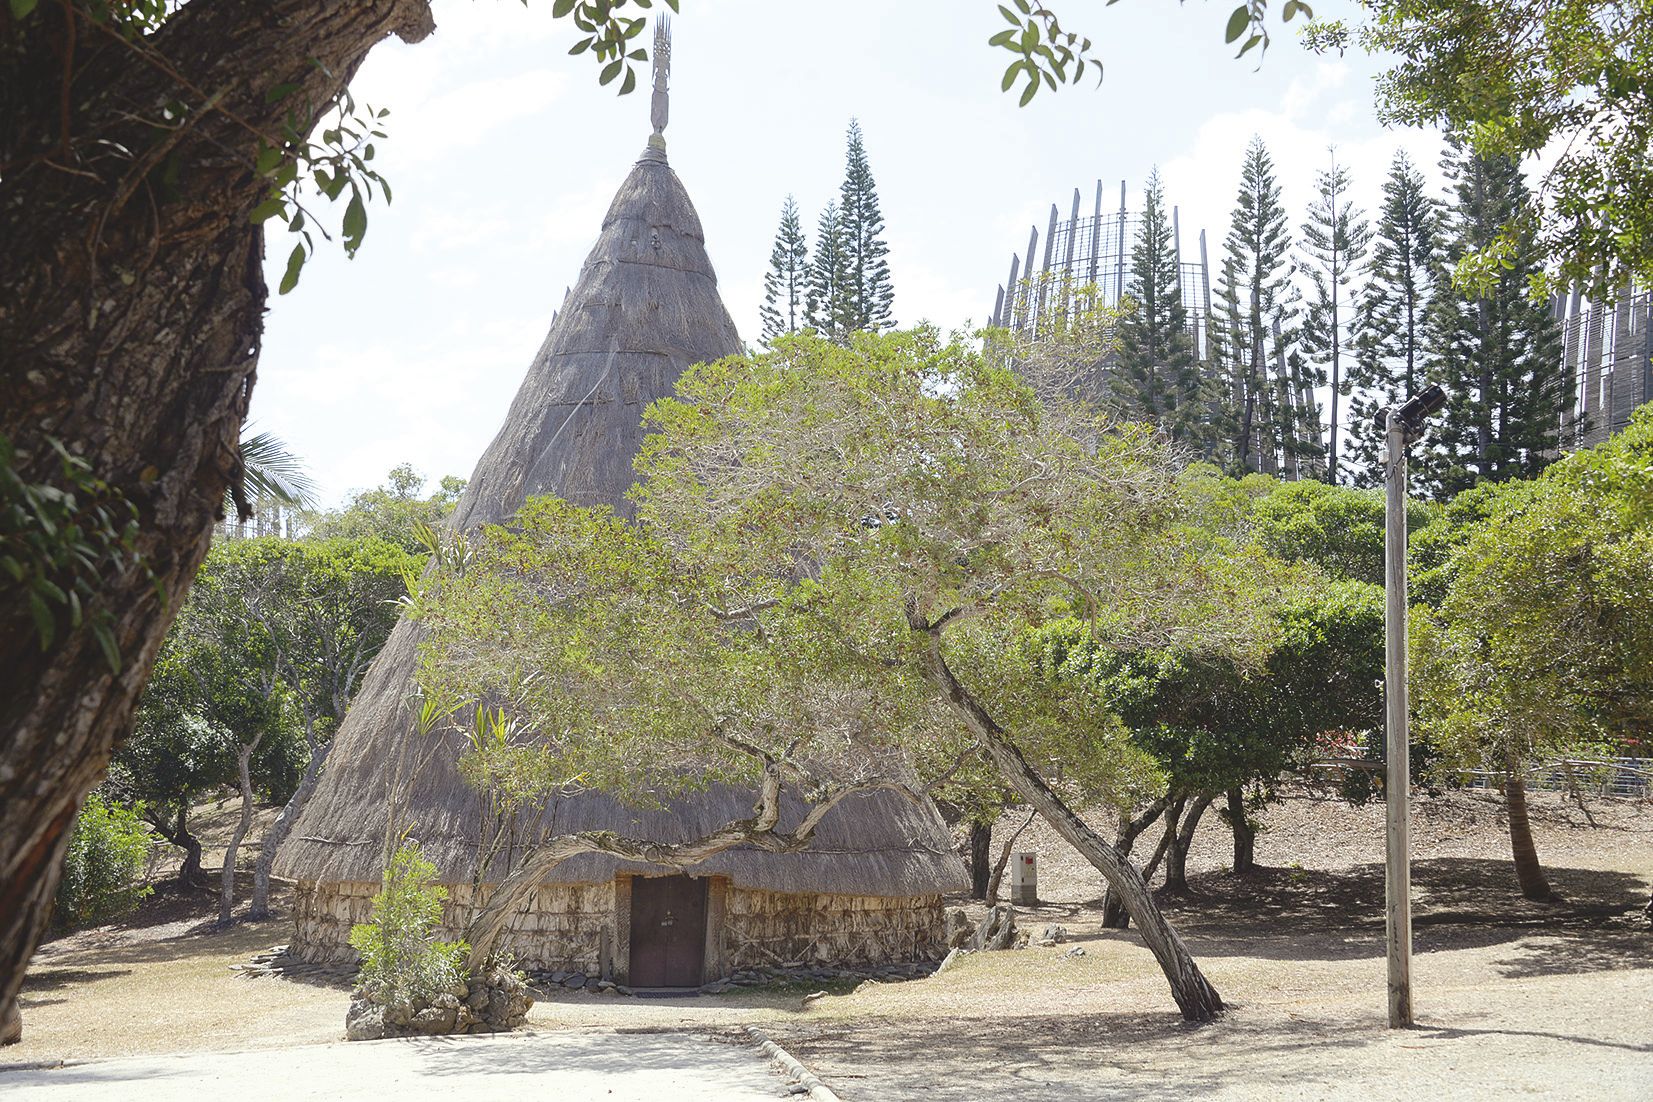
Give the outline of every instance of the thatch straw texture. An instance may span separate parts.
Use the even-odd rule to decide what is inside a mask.
[[[608,212],[598,241],[532,365],[503,426],[478,465],[456,511],[455,523],[466,527],[508,519],[530,495],[553,493],[580,504],[606,503],[625,511],[624,493],[634,480],[631,464],[642,442],[641,417],[646,404],[670,393],[686,367],[742,351],[735,328],[718,294],[697,214],[662,152],[652,148],[631,171]],[[341,727],[317,789],[277,857],[277,873],[305,881],[377,882],[381,871],[388,793],[400,769],[422,757],[406,707],[417,657],[418,629],[405,621],[394,630]],[[776,891],[898,896],[938,894],[961,887],[966,879],[935,809],[889,793],[852,798],[826,818],[808,852],[780,855],[741,851],[725,853],[692,871],[729,875],[736,886]],[[456,750],[431,754],[407,788],[406,819],[447,883],[468,883],[475,871],[483,805],[454,769]],[[538,827],[552,832],[603,829],[659,841],[688,841],[752,812],[752,793],[721,788],[680,800],[664,811],[636,811],[598,794],[586,794],[538,810]],[[550,880],[561,883],[603,882],[619,871],[654,871],[589,855],[564,864]],[[795,824],[802,809],[793,804],[786,814]]]

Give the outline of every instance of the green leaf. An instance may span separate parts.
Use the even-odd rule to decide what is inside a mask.
[[[593,43],[593,38],[588,37],[576,43],[568,52],[571,56],[579,55],[590,48]]]
[[[1030,103],[1039,89],[1040,85],[1039,76],[1036,71],[1030,79],[1019,100],[1019,106],[1024,107]]]
[[[1010,65],[1005,72],[1001,84],[1001,92],[1007,92],[1011,88],[1015,81],[1017,73],[1021,67],[1022,62],[1018,60]]]
[[[1021,21],[1017,15],[1008,8],[1001,4],[998,9],[1003,16],[1019,31],[1021,26]]]
[[[1250,24],[1250,16],[1248,7],[1242,4],[1230,14],[1225,33],[1225,42],[1232,43],[1238,40]]]
[[[556,0],[553,4],[552,13],[553,18],[558,19],[566,17],[573,8],[576,0]]]
[[[599,79],[599,84],[605,86],[618,76],[624,64],[623,58],[610,63],[601,71]]]
[[[296,287],[300,273],[306,259],[305,247],[300,243],[295,246],[290,256],[282,279],[277,292],[283,296]]]
[[[48,650],[55,636],[55,620],[45,603],[37,592],[30,590],[28,597],[31,615],[34,621],[40,640],[42,651]]]
[[[289,95],[300,87],[298,83],[286,82],[277,85],[268,90],[265,95],[265,103],[270,104],[275,103]]]
[[[27,16],[36,8],[38,0],[9,0],[9,5],[12,16],[15,20],[20,20]]]
[[[119,650],[111,630],[106,623],[99,621],[93,624],[91,629],[106,660],[114,673],[119,673],[122,665]]]
[[[256,206],[249,214],[249,221],[255,224],[261,224],[276,216],[284,214],[286,207],[286,200],[280,195],[273,195]]]
[[[675,13],[677,13],[679,9],[679,0],[665,0],[668,7]]]
[[[1253,48],[1260,44],[1263,40],[1263,35],[1253,35],[1242,47],[1240,51],[1236,54],[1236,59],[1242,57]]]
[[[282,155],[278,149],[265,145],[261,145],[255,161],[255,172],[259,175],[266,175],[271,172],[281,163]]]
[[[353,194],[342,220],[342,229],[344,236],[344,246],[348,253],[353,253],[360,245],[367,227],[367,215],[364,203],[360,192],[353,189]]]
[[[623,82],[619,92],[620,95],[625,95],[630,93],[635,89],[636,83],[636,75],[634,70],[628,68]]]
[[[988,41],[989,47],[1002,47],[1009,46],[1015,37],[1015,31],[1011,30],[1005,30],[991,37]]]

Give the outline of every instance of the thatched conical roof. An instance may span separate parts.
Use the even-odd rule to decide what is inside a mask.
[[[503,426],[477,465],[453,519],[461,528],[503,521],[533,495],[554,494],[579,504],[609,504],[624,512],[646,404],[669,394],[687,367],[742,351],[736,330],[719,296],[694,207],[656,139],[619,188],[603,224],[601,235],[532,364]],[[318,786],[275,862],[278,874],[310,881],[375,881],[380,877],[389,793],[396,786],[414,837],[448,884],[472,879],[483,803],[459,776],[451,753],[422,754],[406,706],[417,661],[419,629],[406,620],[395,628],[338,732]],[[849,799],[822,822],[808,852],[780,855],[751,851],[730,851],[692,870],[731,876],[736,884],[761,890],[899,896],[944,892],[963,886],[963,870],[934,807],[880,792]],[[540,827],[557,832],[604,829],[665,842],[690,841],[752,810],[751,792],[720,787],[655,811],[639,811],[598,793],[557,801],[541,810]],[[568,884],[606,880],[617,871],[652,871],[593,855],[564,863],[550,879]],[[798,821],[804,809],[795,803],[787,809],[788,826]]]

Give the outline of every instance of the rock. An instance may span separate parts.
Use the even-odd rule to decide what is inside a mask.
[[[1087,955],[1086,951],[1083,946],[1075,945],[1061,955],[1065,958],[1075,958],[1082,957]]]
[[[704,985],[699,989],[702,994],[707,994],[712,995],[725,993],[730,990],[733,985],[730,981],[716,981]]]
[[[472,1011],[479,1011],[488,1004],[489,993],[486,987],[477,984],[466,999],[466,1006]]]
[[[412,1017],[410,1024],[415,1031],[422,1034],[431,1035],[452,1033],[456,1022],[456,1014],[454,1010],[432,1006],[416,1011]]]
[[[579,990],[586,986],[587,978],[583,973],[575,973],[567,978],[564,982],[565,987],[572,990]]]
[[[1036,943],[1041,946],[1050,946],[1063,943],[1067,940],[1067,933],[1064,927],[1057,925],[1046,925]]]
[[[948,913],[946,921],[946,943],[950,949],[961,947],[968,943],[973,933],[973,929],[965,912],[961,909],[956,909]]]
[[[434,997],[431,1001],[431,1006],[435,1008],[445,1009],[457,1009],[460,1004],[458,997],[451,993],[444,993]]]
[[[348,1010],[346,1020],[346,1040],[373,1040],[382,1039],[386,1034],[384,1015],[384,1008],[365,999],[353,999]]]
[[[599,991],[606,991],[614,989],[617,986],[611,981],[605,979],[598,982],[597,987]]]

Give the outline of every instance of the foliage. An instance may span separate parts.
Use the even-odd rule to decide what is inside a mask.
[[[259,433],[243,437],[238,443],[246,487],[253,501],[267,501],[298,508],[313,509],[317,506],[317,490],[303,463],[280,439],[269,433]]]
[[[893,289],[887,260],[888,246],[883,237],[884,224],[879,201],[858,121],[852,118],[847,137],[845,177],[840,187],[840,208],[848,258],[849,276],[847,302],[849,327],[854,330],[879,331],[892,327]]]
[[[807,246],[794,197],[788,194],[783,206],[780,223],[770,257],[770,267],[764,278],[765,297],[760,312],[763,321],[762,340],[767,344],[783,333],[794,333],[800,328],[809,272]]]
[[[1310,434],[1318,416],[1297,355],[1297,303],[1301,296],[1294,284],[1295,267],[1290,261],[1291,241],[1273,161],[1259,136],[1247,147],[1232,225],[1227,236],[1219,290],[1222,307],[1218,320],[1220,340],[1227,369],[1222,416],[1227,435],[1224,461],[1236,474],[1248,471],[1295,476],[1300,460],[1313,459],[1318,450]]]
[[[1156,167],[1146,185],[1144,215],[1131,253],[1128,292],[1132,307],[1120,321],[1120,351],[1112,382],[1113,395],[1127,417],[1155,421],[1176,442],[1209,450],[1207,388],[1195,359],[1195,350],[1182,297],[1172,223],[1164,200],[1163,185]]]
[[[1479,293],[1467,293],[1451,282],[1441,281],[1429,312],[1430,375],[1447,390],[1448,404],[1435,420],[1424,446],[1415,450],[1420,479],[1442,498],[1481,482],[1532,476],[1544,467],[1559,448],[1562,415],[1572,407],[1575,382],[1562,361],[1559,329],[1548,305],[1535,302],[1526,294],[1537,253],[1523,230],[1520,248]],[[1454,145],[1444,164],[1454,195],[1444,217],[1444,261],[1450,265],[1489,245],[1511,219],[1521,221],[1533,205],[1518,165],[1508,157],[1484,157]]]
[[[1348,169],[1334,160],[1331,169],[1317,172],[1316,195],[1302,229],[1304,259],[1312,290],[1302,334],[1304,356],[1314,363],[1329,365],[1329,372],[1317,369],[1315,382],[1325,381],[1329,373],[1330,398],[1327,476],[1333,485],[1339,481],[1338,429],[1340,421],[1337,404],[1343,388],[1341,365],[1354,305],[1354,276],[1372,238],[1364,213],[1346,197],[1353,183]]]
[[[1349,411],[1350,456],[1356,485],[1380,485],[1385,477],[1378,456],[1386,432],[1373,420],[1378,412],[1409,400],[1426,382],[1426,315],[1439,273],[1439,204],[1426,193],[1424,179],[1402,151],[1395,156],[1383,186],[1383,198],[1367,270],[1368,282],[1359,298],[1356,318],[1355,361],[1342,389],[1351,396]],[[1412,470],[1412,490],[1420,486]]]
[[[1251,505],[1251,521],[1260,545],[1285,561],[1314,563],[1331,577],[1380,586],[1384,583],[1385,500],[1381,490],[1356,490],[1313,481],[1291,483],[1275,483]],[[1424,503],[1409,500],[1407,508],[1408,530],[1415,533],[1432,521],[1432,509]]]
[[[465,480],[452,476],[443,476],[435,492],[421,497],[426,479],[409,464],[400,464],[391,470],[385,483],[377,488],[355,492],[343,508],[308,516],[311,536],[324,539],[339,538],[356,540],[377,538],[417,553],[426,550],[418,529],[419,524],[439,525],[451,514],[465,486]]]
[[[1313,48],[1341,50],[1351,42],[1394,59],[1377,86],[1380,115],[1386,122],[1441,127],[1469,144],[1478,157],[1516,162],[1543,155],[1545,209],[1513,211],[1462,255],[1453,276],[1465,295],[1483,293],[1506,277],[1506,257],[1530,260],[1527,288],[1539,299],[1574,280],[1602,299],[1625,283],[1653,279],[1653,98],[1653,6],[1646,0],[1566,0],[1556,3],[1503,3],[1498,0],[1365,0],[1365,19],[1357,27],[1341,21],[1316,25],[1307,39]]]
[[[829,203],[819,218],[814,256],[810,265],[806,295],[805,318],[808,326],[828,339],[843,340],[855,328],[852,299],[854,294],[851,244],[844,214],[835,200]]]
[[[95,792],[87,797],[71,832],[53,911],[53,925],[62,932],[101,924],[128,912],[153,891],[141,879],[152,845],[150,833],[137,814]]]
[[[52,438],[46,442],[60,457],[61,484],[25,482],[15,468],[16,451],[9,437],[0,436],[0,598],[27,604],[42,651],[49,649],[67,624],[69,630],[88,624],[112,672],[120,672],[122,661],[113,630],[114,616],[98,597],[101,579],[136,568],[147,571],[134,550],[138,533],[138,511],[120,490],[94,475],[89,465]]]
[[[1653,723],[1653,410],[1644,407],[1625,431],[1596,448],[1575,452],[1532,481],[1514,481],[1480,493],[1471,505],[1485,515],[1464,525],[1445,552],[1444,591],[1437,608],[1414,608],[1413,643],[1420,727],[1456,764],[1504,766],[1617,741]]]
[[[448,891],[434,881],[438,871],[413,842],[406,842],[396,850],[383,874],[381,891],[374,899],[368,923],[353,925],[348,943],[362,955],[358,984],[364,996],[383,1005],[404,1005],[430,999],[458,983],[464,976],[465,942],[443,942],[436,937]]]

